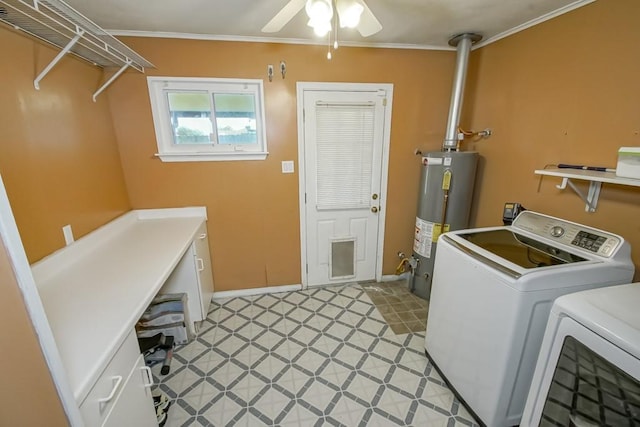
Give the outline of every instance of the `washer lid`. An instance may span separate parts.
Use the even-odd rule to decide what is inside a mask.
[[[636,357],[640,358],[640,282],[624,285],[612,286],[565,295],[558,298],[553,305],[552,311],[560,316],[566,315],[574,319],[597,334]]]
[[[458,236],[467,240],[475,245],[523,268],[529,269],[587,261],[587,259],[543,241],[529,237],[506,228],[481,231],[477,230],[468,232],[457,232]]]

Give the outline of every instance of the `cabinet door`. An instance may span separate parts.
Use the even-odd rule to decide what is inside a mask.
[[[199,229],[194,242],[195,248],[196,265],[197,265],[201,298],[202,320],[204,320],[207,316],[210,303],[213,296],[214,288],[213,276],[212,272],[210,252],[208,242],[207,223],[203,222]]]
[[[200,301],[202,305],[202,320],[206,319],[209,312],[209,305],[213,296],[213,272],[211,268],[211,254],[209,251],[209,236],[207,232],[207,224],[206,221],[201,224],[195,239],[194,242],[196,253],[196,265],[198,269],[198,279],[200,286]]]
[[[210,302],[213,295],[213,279],[209,249],[206,222],[203,221],[198,230],[192,243],[160,290],[159,294],[176,293],[188,293],[188,313],[190,320],[190,328],[192,333],[196,333],[195,323],[204,320],[207,316]]]
[[[137,361],[121,391],[121,392],[114,405],[112,410],[105,420],[103,427],[147,427],[157,426],[157,420],[154,410],[153,400],[150,389],[150,373],[144,364],[143,356],[140,356]]]

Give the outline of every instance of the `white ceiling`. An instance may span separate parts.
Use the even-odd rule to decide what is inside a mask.
[[[354,29],[339,30],[338,39],[343,45],[374,46],[406,48],[449,49],[448,40],[454,35],[467,32],[474,32],[483,35],[482,45],[491,42],[538,23],[587,4],[596,0],[365,0],[383,27],[382,31],[365,39]],[[279,33],[261,34],[261,29],[289,0],[64,0],[70,5],[102,27],[117,35],[131,35],[141,32],[145,35],[187,35],[198,38],[208,38],[220,40],[248,40],[314,44],[326,43],[326,39],[318,39],[306,24],[307,19],[304,11],[299,12]]]

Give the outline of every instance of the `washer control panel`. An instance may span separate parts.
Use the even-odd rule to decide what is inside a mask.
[[[597,253],[602,246],[607,242],[607,237],[581,230],[575,236],[571,243],[571,244]]]
[[[563,235],[565,231],[563,227],[559,226],[553,226],[551,230],[551,236],[556,237],[560,237]]]
[[[612,256],[617,248],[622,245],[622,239],[616,235],[582,225],[529,211],[524,211],[514,221],[512,227],[528,231],[546,239],[561,244],[578,248],[582,251],[606,257]]]

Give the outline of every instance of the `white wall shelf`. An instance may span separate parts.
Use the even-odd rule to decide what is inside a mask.
[[[14,28],[60,48],[60,52],[40,73],[33,82],[36,89],[40,89],[40,82],[66,53],[71,53],[99,67],[119,67],[118,71],[111,76],[93,95],[93,100],[121,74],[128,68],[133,68],[143,73],[145,68],[154,68],[152,64],[94,23],[62,1],[58,0],[0,0],[0,22],[4,22]]]
[[[585,203],[585,211],[590,212],[595,212],[596,210],[602,183],[607,183],[621,185],[640,187],[640,179],[625,178],[616,176],[615,172],[605,172],[586,170],[559,168],[553,168],[549,169],[535,170],[535,174],[542,175],[553,176],[562,178],[561,184],[555,186],[563,191],[568,185]],[[585,196],[582,191],[573,184],[572,180],[578,180],[589,181],[589,187],[588,194]]]

